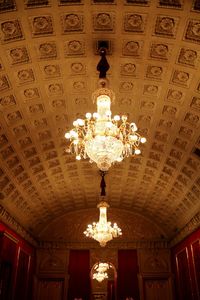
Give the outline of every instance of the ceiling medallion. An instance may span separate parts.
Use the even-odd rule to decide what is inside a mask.
[[[99,77],[99,88],[93,93],[92,97],[97,106],[97,112],[93,113],[86,113],[86,119],[78,119],[72,123],[74,128],[65,134],[65,138],[70,141],[69,145],[66,151],[75,154],[77,160],[90,158],[90,162],[96,162],[99,169],[103,171],[107,171],[113,163],[122,161],[126,157],[140,154],[139,143],[146,143],[146,138],[140,136],[137,132],[137,127],[135,123],[129,123],[127,120],[127,116],[123,115],[122,116],[116,115],[112,118],[111,106],[111,102],[114,102],[115,96],[114,92],[108,88],[108,81],[106,78],[106,73],[109,69],[109,65],[106,58],[106,49],[102,48],[100,50],[101,59],[97,66],[97,70],[100,72]]]
[[[107,209],[109,206],[107,202],[105,200],[106,196],[105,189],[106,185],[104,180],[105,172],[101,172],[102,179],[101,180],[101,200],[99,204],[96,206],[98,207],[100,211],[99,216],[99,221],[88,225],[87,229],[83,233],[88,237],[92,238],[97,241],[99,242],[101,247],[105,247],[107,242],[121,235],[123,235],[122,234],[121,230],[115,222],[112,226],[111,222],[107,222]]]

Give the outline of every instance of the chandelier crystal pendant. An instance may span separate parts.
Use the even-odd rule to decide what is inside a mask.
[[[85,119],[78,119],[73,122],[74,128],[65,134],[65,138],[69,140],[69,145],[66,151],[75,154],[77,160],[85,159],[89,157],[91,162],[95,162],[100,170],[107,171],[113,163],[122,161],[126,157],[139,154],[142,152],[139,148],[140,143],[146,143],[146,137],[141,137],[139,133],[137,133],[137,127],[135,123],[129,123],[125,115],[120,116],[116,115],[112,118],[111,106],[111,102],[114,102],[115,96],[113,91],[106,86],[108,86],[108,82],[106,78],[106,73],[109,68],[109,65],[106,58],[106,49],[101,49],[100,51],[101,59],[96,69],[100,71],[99,80],[100,88],[93,93],[93,100],[97,105],[97,112],[92,114],[88,112]]]
[[[123,235],[122,234],[121,230],[115,222],[112,226],[111,222],[107,222],[107,209],[109,206],[107,202],[106,201],[101,201],[97,206],[99,209],[99,221],[88,225],[86,231],[85,229],[84,234],[88,237],[92,238],[97,241],[99,242],[101,247],[105,247],[107,242],[121,235]],[[105,190],[106,185],[104,180],[105,172],[101,172],[102,179],[101,182],[101,198],[104,200],[106,195]]]

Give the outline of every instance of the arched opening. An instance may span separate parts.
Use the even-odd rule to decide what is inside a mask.
[[[116,294],[117,288],[116,283],[117,285],[117,272],[115,267],[112,263],[108,262],[98,262],[93,265],[90,275],[91,281],[91,299],[94,300],[115,300],[117,299]]]

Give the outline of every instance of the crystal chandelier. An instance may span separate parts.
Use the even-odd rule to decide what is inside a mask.
[[[111,106],[111,102],[114,102],[115,96],[113,91],[108,88],[108,82],[106,78],[106,73],[109,68],[109,65],[106,58],[106,49],[100,49],[101,59],[96,69],[100,72],[99,77],[99,87],[93,94],[93,100],[97,105],[97,112],[92,114],[88,112],[85,119],[78,119],[73,122],[74,128],[65,134],[65,138],[69,140],[69,144],[66,151],[75,154],[77,160],[89,157],[91,162],[95,162],[100,170],[107,171],[113,163],[122,161],[126,157],[133,155],[137,155],[141,153],[139,147],[140,143],[146,143],[146,137],[141,137],[137,131],[137,127],[135,123],[129,123],[127,120],[127,116],[123,115],[122,116],[116,115],[112,118]]]
[[[100,246],[105,247],[107,242],[121,235],[122,235],[121,229],[120,229],[115,222],[112,226],[111,222],[107,222],[107,209],[109,206],[107,202],[105,201],[101,201],[97,206],[100,210],[99,215],[99,221],[88,225],[86,231],[85,229],[84,233],[86,236],[94,239],[100,243]],[[105,182],[104,178],[105,174],[106,173],[102,172],[101,189],[101,196],[103,200],[105,199]]]
[[[103,280],[108,278],[107,270],[111,267],[110,266],[108,263],[103,263],[99,262],[94,268],[95,272],[93,274],[93,279],[95,279],[99,282],[102,282]]]

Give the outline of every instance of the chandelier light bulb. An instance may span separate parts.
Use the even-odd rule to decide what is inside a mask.
[[[143,137],[140,139],[141,143],[145,143],[146,142],[146,138],[144,137]]]
[[[120,116],[119,115],[115,115],[114,118],[115,121],[119,121],[120,120]]]
[[[87,114],[86,112],[86,117],[87,119],[91,119],[92,115],[89,111]]]
[[[142,152],[141,151],[140,149],[135,149],[135,154],[138,155]]]
[[[70,139],[71,137],[70,133],[68,131],[66,134],[65,132],[65,137],[66,139]]]

